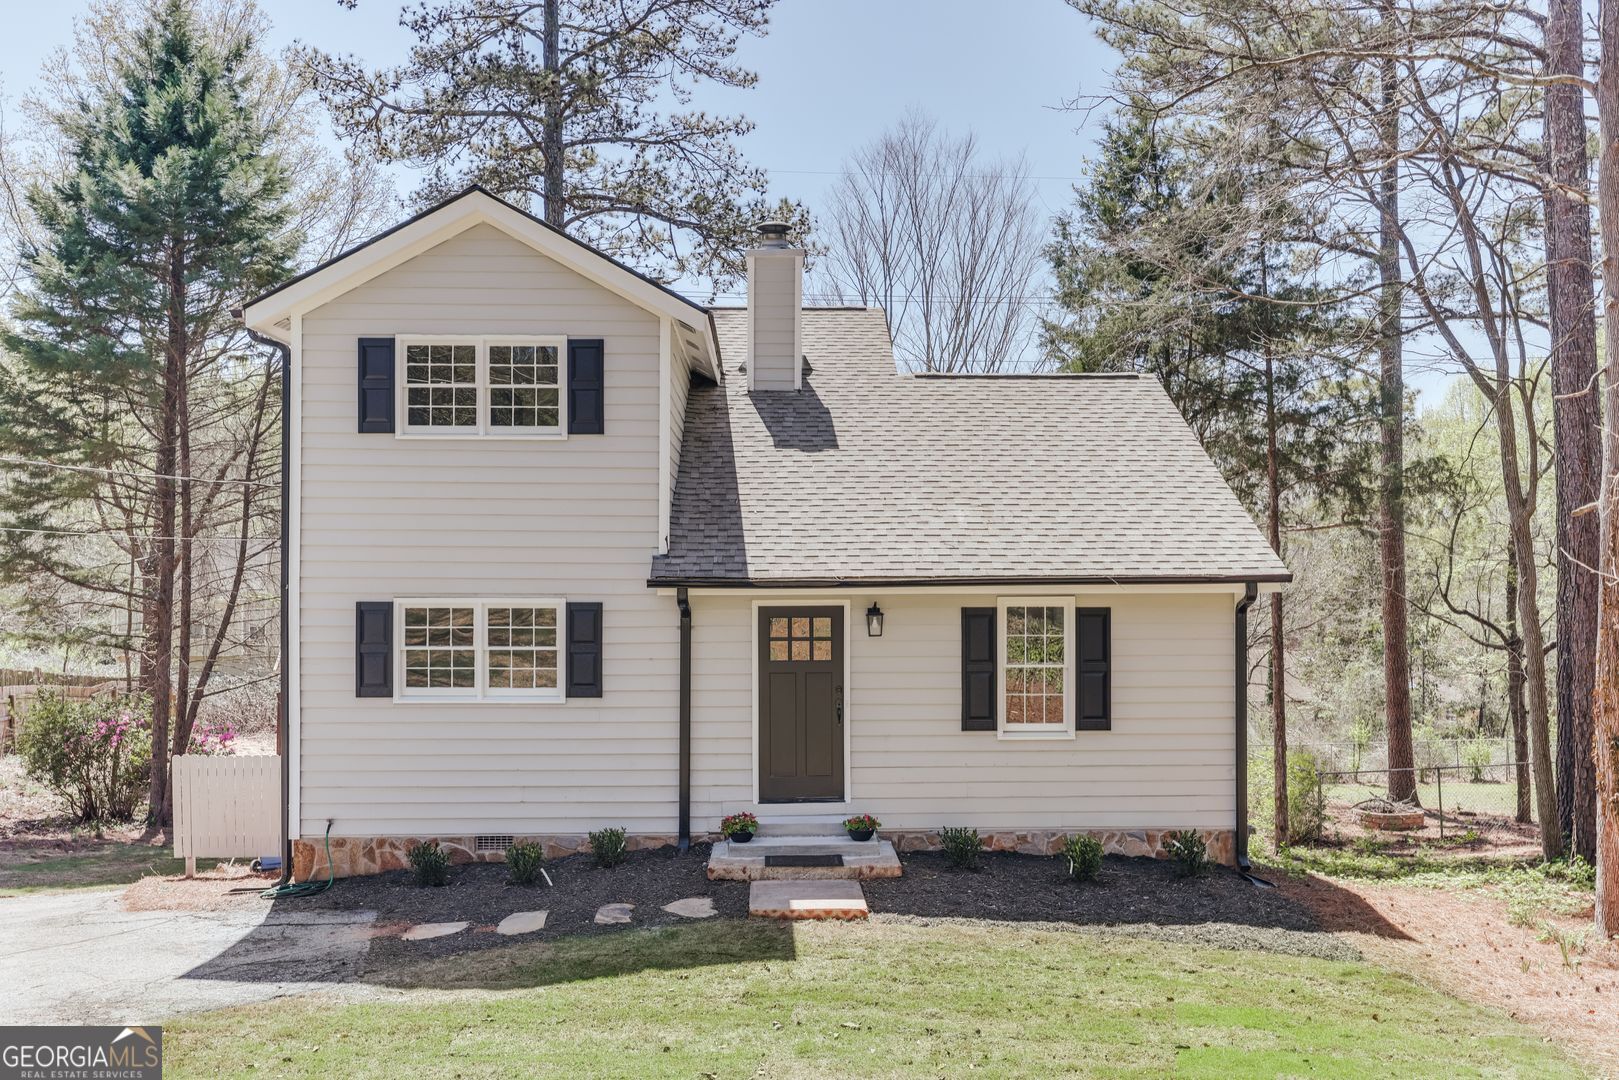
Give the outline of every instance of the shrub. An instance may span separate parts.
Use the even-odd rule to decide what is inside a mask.
[[[447,885],[449,878],[450,857],[439,845],[436,840],[428,840],[412,846],[407,852],[407,857],[417,884],[424,887]]]
[[[200,720],[192,728],[187,750],[188,754],[211,756],[221,756],[233,753],[233,744],[238,735],[234,725],[225,720],[214,721]]]
[[[82,822],[127,821],[135,816],[150,782],[151,739],[144,700],[136,698],[98,698],[75,702],[59,696],[45,695],[35,699],[19,734],[18,745],[27,773],[62,799],[75,819]]]
[[[1468,767],[1469,783],[1486,783],[1489,768],[1494,762],[1496,747],[1495,741],[1481,737],[1476,737],[1462,746],[1461,754],[1462,762]]]
[[[723,836],[728,837],[743,833],[751,834],[758,832],[758,821],[756,816],[749,812],[742,812],[724,817],[720,825],[720,831]]]
[[[1319,761],[1315,754],[1307,751],[1293,751],[1288,754],[1288,826],[1289,840],[1294,843],[1319,841],[1324,836],[1327,820],[1326,800],[1321,782]]]
[[[1081,834],[1070,836],[1065,840],[1062,853],[1067,860],[1069,877],[1077,881],[1086,881],[1093,880],[1101,867],[1103,858],[1103,846],[1095,837]]]
[[[627,848],[627,831],[622,827],[612,827],[589,833],[588,837],[591,848],[598,866],[605,868],[616,866],[623,861]]]
[[[945,827],[940,830],[940,841],[946,857],[952,866],[962,869],[976,869],[984,843],[975,829],[960,827]]]
[[[1196,876],[1204,872],[1210,865],[1206,842],[1196,830],[1180,830],[1170,834],[1165,844],[1165,850],[1175,863],[1181,876],[1186,877]]]
[[[511,883],[519,885],[531,885],[542,875],[544,861],[543,848],[539,844],[531,842],[515,842],[505,850],[505,860],[508,867]]]

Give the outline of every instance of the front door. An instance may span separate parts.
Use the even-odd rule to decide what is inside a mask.
[[[761,802],[842,801],[844,794],[843,665],[843,609],[839,607],[767,607],[759,610],[759,782]]]

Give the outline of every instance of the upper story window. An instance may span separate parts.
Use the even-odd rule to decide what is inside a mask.
[[[397,337],[396,346],[402,377],[398,381],[404,422],[401,434],[445,436],[562,436],[566,431],[566,339],[558,337],[494,336],[486,337]]]

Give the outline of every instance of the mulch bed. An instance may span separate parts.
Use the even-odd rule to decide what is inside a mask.
[[[978,871],[955,870],[936,852],[903,855],[904,877],[863,882],[874,919],[905,921],[961,919],[1066,928],[1112,927],[1121,932],[1215,947],[1246,948],[1351,960],[1356,951],[1323,932],[1305,908],[1274,889],[1260,889],[1223,867],[1193,879],[1180,879],[1167,861],[1109,857],[1095,882],[1070,882],[1059,858],[987,852]],[[454,866],[449,886],[419,888],[407,870],[340,880],[331,891],[314,898],[280,902],[279,910],[375,910],[378,933],[371,946],[371,966],[456,954],[513,943],[693,922],[661,910],[661,906],[686,897],[710,896],[720,917],[747,917],[748,883],[706,879],[707,845],[696,845],[683,856],[670,848],[630,853],[623,864],[610,869],[596,867],[590,855],[575,855],[546,864],[555,886],[511,886],[502,863]],[[493,926],[512,912],[548,910],[545,930],[513,939],[492,933]],[[410,924],[470,920],[471,931],[420,942],[404,942],[396,936]],[[633,923],[599,926],[593,922],[597,908],[610,903],[634,903]]]

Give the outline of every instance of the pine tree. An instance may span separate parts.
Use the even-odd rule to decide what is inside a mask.
[[[222,44],[201,34],[186,0],[167,0],[153,7],[131,46],[116,57],[117,77],[63,118],[72,151],[68,174],[28,193],[40,241],[22,253],[26,278],[0,341],[9,355],[0,371],[0,454],[52,464],[16,468],[0,495],[0,575],[15,581],[50,576],[77,588],[113,593],[125,588],[141,609],[141,689],[150,695],[154,746],[149,814],[160,824],[170,815],[167,758],[187,747],[197,700],[189,662],[194,570],[202,535],[223,517],[223,494],[257,489],[225,478],[242,465],[214,444],[195,445],[192,436],[217,417],[197,414],[247,401],[258,406],[248,440],[250,462],[263,463],[270,370],[260,357],[258,372],[240,349],[232,306],[287,275],[297,239],[287,227],[286,177],[278,160],[262,153],[268,134],[246,106],[238,70],[250,44],[243,39]],[[117,577],[127,561],[135,567],[125,582]]]
[[[435,0],[407,10],[399,21],[417,40],[404,64],[373,72],[354,59],[305,48],[302,60],[338,126],[366,154],[428,170],[417,201],[428,205],[471,183],[535,208],[548,223],[663,279],[702,275],[724,283],[744,272],[742,254],[758,222],[773,215],[807,230],[808,215],[795,203],[767,201],[765,174],[742,159],[733,141],[753,128],[746,118],[683,110],[694,84],[749,88],[758,77],[733,61],[741,37],[765,32],[772,0]]]

